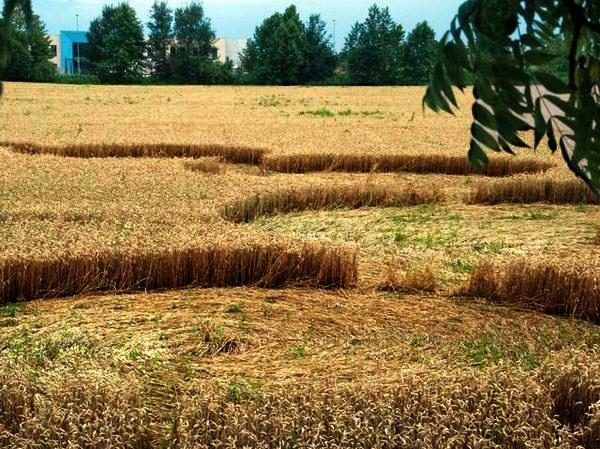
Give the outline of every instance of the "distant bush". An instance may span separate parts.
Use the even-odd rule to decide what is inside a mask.
[[[309,85],[316,86],[345,86],[350,85],[350,77],[348,72],[341,72],[323,80],[310,82]]]
[[[55,76],[54,82],[61,84],[73,84],[80,85],[93,84],[91,85],[101,84],[100,79],[95,75],[86,74],[82,74],[68,75],[60,74]]]

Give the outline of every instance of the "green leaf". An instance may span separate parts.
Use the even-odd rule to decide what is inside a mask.
[[[535,79],[545,87],[549,91],[558,94],[567,94],[572,92],[568,85],[564,82],[558,78],[552,75],[545,72],[537,71],[534,74]]]
[[[572,131],[577,131],[578,128],[578,124],[577,120],[571,117],[564,116],[560,115],[554,116],[556,119],[564,124]]]
[[[501,136],[511,145],[524,148],[528,148],[531,147],[518,136],[516,131],[505,123],[498,119],[498,131]]]
[[[505,108],[501,108],[495,111],[495,115],[498,122],[515,131],[528,131],[532,129],[532,126],[527,122],[510,111]]]
[[[478,173],[482,173],[489,162],[488,156],[478,143],[474,140],[471,140],[470,147],[468,154],[469,159],[473,167]]]
[[[544,99],[548,100],[560,109],[565,115],[569,116],[573,116],[577,114],[577,107],[573,104],[558,97],[554,95],[544,95]]]
[[[477,122],[486,127],[493,130],[497,130],[497,126],[496,119],[490,110],[480,103],[476,102],[473,105],[472,110],[473,116]]]
[[[512,155],[516,155],[514,151],[512,150],[510,146],[506,141],[507,140],[503,139],[499,134],[498,136],[498,141],[502,150]]]
[[[436,97],[433,92],[433,88],[431,86],[427,86],[426,93],[423,99],[423,105],[436,112],[439,112],[440,107],[439,106]]]
[[[497,71],[496,76],[500,76],[504,79],[508,79],[521,83],[525,83],[529,78],[523,69],[515,65],[510,61],[508,62],[496,62],[494,65],[494,69]]]
[[[452,83],[462,91],[466,86],[463,74],[463,69],[469,69],[469,61],[465,51],[461,50],[454,42],[450,42],[445,45],[443,49],[445,61],[445,67],[448,77]]]
[[[534,50],[524,51],[524,56],[527,62],[531,65],[544,65],[549,63],[556,59],[557,59],[557,55],[541,51]]]
[[[442,64],[437,64],[434,70],[433,75],[432,83],[435,89],[438,93],[438,97],[442,92],[445,97],[448,100],[458,109],[458,105],[453,92],[452,87],[445,76],[444,69]],[[451,109],[449,112],[454,113]]]
[[[545,121],[543,116],[542,109],[541,98],[538,98],[535,103],[534,118],[535,122],[534,137],[535,142],[534,147],[536,149],[546,133],[547,129],[547,125]]]
[[[572,156],[569,151],[570,149],[566,147],[565,139],[561,137],[560,144],[561,152],[570,169],[581,179],[587,184],[596,195],[600,196],[600,184],[596,175],[595,177],[593,172],[598,170],[597,166],[590,165],[589,167],[590,173],[587,173],[580,168],[578,164],[574,161]]]
[[[522,44],[532,48],[539,47],[540,43],[538,39],[534,36],[528,33],[527,33],[520,35],[520,39]]]
[[[547,123],[547,127],[548,145],[552,153],[554,153],[557,151],[558,147],[557,141],[554,133],[554,129],[552,125],[552,119],[549,119]]]
[[[483,100],[487,105],[493,106],[495,102],[496,95],[491,88],[489,82],[481,77],[479,77],[475,80],[473,93],[475,98]]]
[[[427,90],[424,99],[424,104],[431,108],[433,110],[437,112],[441,109],[451,114],[455,114],[454,113],[450,105],[442,93],[441,88],[435,81],[435,77],[433,77]],[[436,64],[439,65],[440,63]]]
[[[471,133],[474,138],[482,144],[491,149],[498,152],[500,151],[499,145],[496,139],[491,135],[482,127],[478,123],[473,123],[471,127]]]
[[[525,85],[524,91],[525,91],[524,95],[527,103],[527,107],[530,111],[534,109],[533,98],[531,88],[530,80],[528,80],[528,81]]]

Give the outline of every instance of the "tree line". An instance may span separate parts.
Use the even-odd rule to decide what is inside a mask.
[[[256,29],[241,56],[239,67],[230,60],[219,62],[214,44],[217,35],[201,4],[195,1],[175,9],[170,8],[167,2],[156,0],[150,9],[147,40],[144,34],[144,26],[129,3],[104,6],[100,16],[92,21],[88,33],[88,43],[79,61],[88,77],[102,83],[250,84],[284,85],[305,84],[380,85],[415,85],[428,83],[437,45],[434,32],[426,22],[419,23],[408,33],[392,18],[389,9],[373,5],[364,21],[355,24],[346,38],[343,50],[336,52],[325,23],[317,13],[303,22],[295,6],[289,6],[283,13],[277,12],[263,21]],[[34,13],[32,23],[26,28],[23,14],[16,13],[11,19],[11,31],[8,43],[10,58],[0,73],[1,79],[16,81],[54,81],[58,78],[55,69],[49,61],[52,51],[47,31],[41,19]]]

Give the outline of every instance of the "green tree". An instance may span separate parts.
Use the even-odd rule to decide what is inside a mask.
[[[472,107],[473,119],[469,157],[474,167],[479,169],[489,161],[484,148],[512,153],[514,147],[530,147],[521,137],[520,132],[533,131],[535,148],[545,136],[552,153],[559,149],[570,169],[600,195],[600,2],[595,0],[469,0],[461,5],[448,31],[441,40],[431,81],[424,98],[424,104],[436,111],[441,109],[450,112],[457,106],[452,87],[466,88],[466,76],[473,77],[475,102]],[[543,68],[565,55],[568,62],[568,74],[566,82]],[[547,50],[548,43],[558,33],[567,41],[566,52],[562,55]]]
[[[294,5],[291,5],[283,14],[275,13],[256,28],[253,38],[249,40],[248,45],[242,59],[242,67],[249,72],[253,82],[262,84],[289,85],[303,83],[303,71],[306,67],[305,58],[306,45],[305,28]]]
[[[395,23],[391,16],[388,7],[383,9],[374,4],[369,10],[368,16],[364,23],[356,23],[347,38],[343,52],[351,84],[360,85],[390,85],[397,84],[401,81],[402,71],[402,57],[404,41],[404,31],[401,25]]]
[[[170,76],[170,68],[169,53],[173,38],[172,24],[173,20],[173,14],[166,1],[155,1],[152,6],[150,14],[150,21],[146,24],[149,30],[148,47],[148,56],[151,72],[154,78],[160,81],[166,81]]]
[[[12,18],[15,11],[20,9],[24,15],[26,23],[31,24],[33,12],[32,14],[31,0],[4,0],[3,5],[2,16],[0,19],[0,69],[4,68],[7,64],[10,51],[9,46],[9,39],[10,35]],[[0,82],[0,96],[2,93],[2,85]]]
[[[125,3],[121,3],[116,6],[109,5],[104,7],[101,16],[91,22],[88,34],[89,48],[89,59],[92,72],[96,74],[102,82],[113,83],[130,83],[139,82],[144,66],[144,58],[145,46],[142,25],[132,7]]]
[[[205,16],[203,8],[199,3],[193,2],[192,3],[175,11],[175,20],[174,29],[175,43],[171,52],[171,64],[174,80],[180,83],[209,84],[225,82],[231,69],[231,64],[220,64],[214,60],[216,56],[216,49],[213,44],[216,37],[209,18]]]
[[[56,74],[55,68],[49,60],[51,53],[50,41],[43,23],[37,15],[33,14],[28,25],[26,24],[25,17],[21,11],[17,11],[12,17],[9,30],[8,51],[9,55],[6,66],[0,69],[0,75],[3,80],[20,81],[48,82],[53,80]]]
[[[304,82],[318,81],[330,78],[334,73],[337,63],[337,58],[330,39],[326,31],[326,23],[322,21],[319,14],[312,14],[306,26],[305,39],[305,53],[304,68],[302,76]]]
[[[425,20],[424,22],[418,23],[412,31],[408,35],[405,42],[402,60],[403,69],[402,74],[402,83],[409,85],[423,85],[429,82],[437,47],[437,43],[435,39],[435,34],[433,30]]]

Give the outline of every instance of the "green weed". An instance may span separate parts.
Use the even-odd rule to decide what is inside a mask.
[[[488,254],[492,253],[496,254],[501,252],[506,246],[505,242],[493,241],[480,241],[482,242],[477,242],[473,245],[473,249],[479,253],[484,254]]]
[[[428,248],[441,247],[448,247],[452,245],[456,240],[458,236],[458,230],[451,230],[450,232],[437,234],[429,233],[423,234],[418,236],[414,238],[415,243],[419,244]]]
[[[460,259],[455,259],[451,260],[448,264],[452,271],[456,273],[471,273],[474,268],[473,262],[467,259],[462,259],[458,258]]]
[[[289,352],[289,355],[293,358],[299,359],[304,358],[306,357],[307,353],[306,348],[300,346],[296,346],[292,348],[291,348]]]
[[[338,111],[337,115],[338,114],[340,116],[349,116],[354,115],[354,114],[351,109],[345,109],[347,110]]]
[[[241,304],[239,303],[233,303],[226,307],[225,312],[228,313],[232,314],[243,313],[243,308]]]
[[[399,245],[403,245],[407,243],[409,239],[409,235],[403,230],[397,230],[394,235],[394,242]]]
[[[23,307],[22,303],[10,303],[12,304],[1,305],[0,308],[0,316],[3,317],[8,318],[12,318],[16,317],[18,313],[22,312]]]
[[[260,385],[251,379],[246,377],[237,377],[228,384],[226,396],[228,400],[235,403],[239,403],[243,400],[255,399],[260,393]]]
[[[335,115],[332,111],[326,108],[319,108],[321,109],[303,111],[299,112],[299,115],[311,115],[317,117],[325,118],[334,117]]]
[[[482,368],[491,365],[495,365],[502,359],[503,355],[502,351],[496,344],[492,335],[485,333],[478,339],[470,338],[463,342],[463,346],[466,351],[466,360],[469,365]]]
[[[266,96],[262,96],[258,98],[258,105],[265,107],[275,107],[289,104],[291,101],[282,96],[272,95],[268,95]]]

